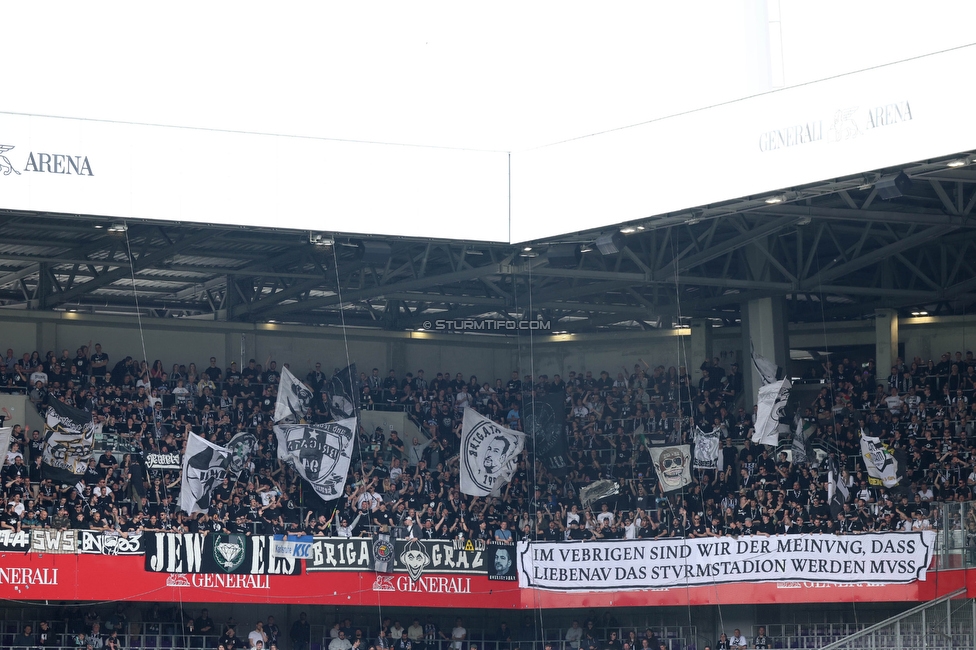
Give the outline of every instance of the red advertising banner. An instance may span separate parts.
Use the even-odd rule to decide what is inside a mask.
[[[113,583],[113,599],[136,601],[253,603],[414,606],[422,593],[425,606],[440,608],[475,608],[514,609],[684,605],[837,602],[922,602],[971,584],[969,597],[976,596],[976,570],[929,571],[928,580],[905,584],[836,584],[812,582],[739,583],[620,592],[560,592],[518,588],[517,583],[490,580],[484,575],[423,574],[415,581],[407,574],[378,574],[371,572],[339,571],[290,576],[261,574],[161,573],[145,571],[143,556],[68,555],[0,552],[0,598],[8,600],[104,600],[104,576],[125,574],[126,580]]]

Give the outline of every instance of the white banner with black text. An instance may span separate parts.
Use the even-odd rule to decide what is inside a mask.
[[[930,530],[907,533],[884,533],[842,536],[814,534],[659,540],[611,540],[600,542],[520,542],[518,548],[519,587],[563,591],[637,590],[747,582],[810,581],[828,583],[877,583],[904,584],[924,579],[934,551],[935,533]]]

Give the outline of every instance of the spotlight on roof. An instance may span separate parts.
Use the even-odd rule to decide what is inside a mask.
[[[579,262],[582,250],[580,246],[575,244],[553,244],[548,247],[546,255],[549,267],[564,268],[575,268]]]
[[[962,167],[968,165],[971,161],[967,158],[962,158],[958,159],[950,160],[945,165],[950,168],[957,168]]]
[[[316,246],[332,246],[335,242],[333,238],[325,234],[310,232],[309,235],[309,243]]]
[[[784,202],[788,199],[785,194],[778,194],[767,197],[765,200],[765,203],[770,204],[779,204]]]
[[[119,233],[127,231],[127,225],[124,223],[113,223],[108,227],[108,232],[112,232]]]
[[[911,180],[903,171],[896,175],[890,175],[882,178],[877,182],[875,186],[878,196],[883,199],[893,199],[903,196],[909,189],[911,185]]]
[[[636,228],[632,226],[627,226],[620,229],[620,232],[624,234],[631,234],[637,231],[637,228]]]
[[[624,246],[624,235],[618,231],[597,237],[595,244],[602,255],[611,255],[619,253]]]

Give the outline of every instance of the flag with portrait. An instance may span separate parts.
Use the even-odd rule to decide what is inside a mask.
[[[235,435],[227,444],[226,450],[230,453],[227,467],[228,475],[232,478],[237,479],[245,469],[249,469],[253,457],[258,447],[258,443],[255,434],[246,430]]]
[[[58,400],[49,394],[45,400],[44,415],[44,442],[42,454],[42,477],[52,479],[55,483],[76,484],[84,474],[89,460],[92,456],[96,433],[101,427],[94,424],[91,412],[72,407]]]
[[[337,500],[343,492],[355,441],[356,417],[343,420],[321,424],[279,424],[274,427],[278,444],[278,458],[295,469],[301,478],[308,483],[323,501]]]
[[[227,449],[211,442],[194,433],[190,432],[183,460],[179,508],[191,515],[198,512],[209,513],[210,504],[213,491],[228,475],[228,466],[232,453]]]
[[[526,437],[523,433],[506,428],[479,414],[473,409],[465,407],[462,424],[460,453],[461,463],[461,476],[460,487],[462,493],[475,496],[498,495],[502,486],[510,481],[517,467],[519,457],[524,447]]]
[[[297,423],[303,421],[312,401],[313,393],[311,389],[293,375],[287,367],[283,367],[281,371],[274,415],[274,422],[286,422]]]
[[[792,386],[790,379],[783,379],[763,386],[759,391],[757,403],[756,421],[752,439],[754,443],[774,446],[778,443],[781,424],[784,420]]]

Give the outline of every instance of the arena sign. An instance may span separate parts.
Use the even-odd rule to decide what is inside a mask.
[[[473,574],[486,575],[488,571],[485,543],[479,541],[437,540],[423,540],[411,542],[396,539],[392,548],[393,572],[406,572],[413,581],[428,573]],[[332,538],[316,537],[311,549],[311,554],[306,563],[306,572],[337,571],[374,571],[376,559],[386,560],[389,556],[388,544],[372,538]]]
[[[518,551],[519,587],[555,590],[635,590],[750,582],[808,581],[822,583],[872,583],[903,584],[925,579],[934,552],[935,534],[932,530],[908,533],[889,533],[837,536],[813,534],[665,540],[620,540],[580,543],[546,542],[520,542]]]

